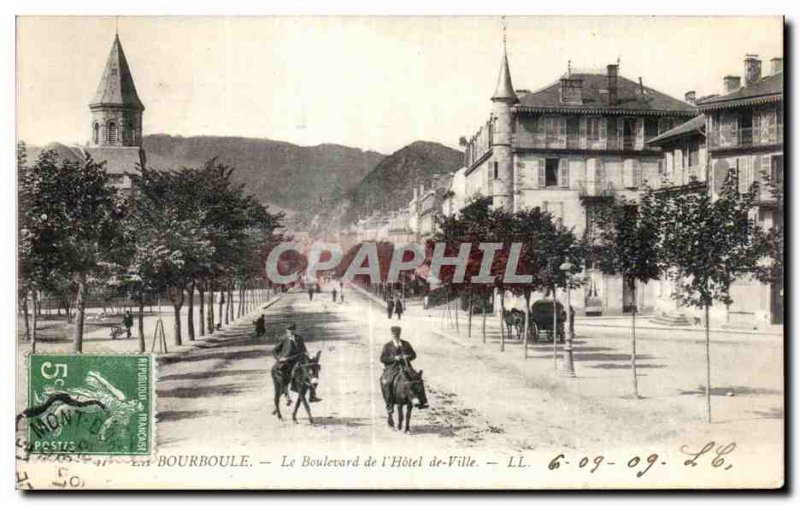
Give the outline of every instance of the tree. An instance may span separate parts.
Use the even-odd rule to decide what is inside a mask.
[[[457,284],[452,282],[454,267],[444,267],[440,273],[440,280],[451,294],[468,295],[468,338],[471,338],[473,309],[473,299],[477,297],[481,305],[483,342],[486,343],[486,298],[492,294],[493,284],[473,283],[472,279],[479,274],[483,253],[479,248],[480,242],[490,242],[494,231],[493,220],[495,215],[491,208],[491,198],[477,198],[462,209],[458,215],[445,217],[437,216],[437,231],[433,240],[428,243],[426,258],[429,267],[434,242],[442,242],[446,244],[445,250],[447,255],[454,255],[458,253],[460,244],[465,243],[471,244],[464,282]],[[493,271],[496,275],[499,268],[493,265]]]
[[[83,162],[60,160],[54,151],[44,151],[38,158],[32,167],[23,170],[20,179],[20,204],[27,217],[20,227],[21,259],[24,264],[23,276],[39,289],[44,289],[49,279],[66,279],[76,287],[76,317],[74,327],[73,352],[82,352],[85,305],[85,299],[90,286],[108,276],[112,267],[107,260],[111,256],[109,252],[118,232],[117,222],[121,215],[118,194],[111,185],[103,164],[97,164],[90,157]]]
[[[660,259],[658,215],[652,190],[648,188],[642,195],[638,203],[629,201],[623,198],[596,207],[593,216],[593,226],[588,229],[583,243],[589,260],[605,274],[619,275],[635,289],[637,282],[645,285],[651,280],[656,280],[660,278],[662,271]],[[631,366],[633,397],[639,398],[636,362],[636,316],[638,308],[635,302],[631,315]]]
[[[275,243],[274,231],[280,227],[283,213],[271,213],[252,196],[244,193],[244,186],[231,183],[232,169],[213,158],[199,168],[182,168],[175,170],[155,170],[141,167],[137,173],[131,174],[135,190],[131,195],[129,238],[135,249],[131,266],[135,275],[148,289],[167,292],[175,311],[175,342],[181,346],[181,309],[187,299],[187,336],[191,341],[195,339],[194,316],[194,290],[200,294],[201,324],[204,308],[203,297],[205,290],[209,291],[209,313],[213,314],[213,289],[215,285],[226,292],[225,322],[234,317],[232,298],[233,288],[237,287],[240,302],[238,315],[242,314],[247,296],[246,287],[252,280],[262,276],[264,251],[267,243]],[[220,311],[220,323],[224,320]]]
[[[203,213],[198,211],[193,205],[187,205],[188,199],[186,192],[187,181],[193,174],[188,171],[161,171],[140,167],[138,172],[131,175],[135,190],[130,194],[125,230],[126,238],[132,249],[128,266],[128,274],[138,285],[140,329],[143,316],[143,297],[145,292],[166,292],[172,302],[175,318],[173,322],[175,345],[182,345],[180,312],[184,301],[184,291],[198,271],[210,262],[214,249],[202,226]],[[144,349],[144,334],[140,331],[140,350]]]
[[[737,190],[735,178],[731,172],[726,178],[717,197],[706,191],[665,192],[656,194],[653,200],[653,210],[658,219],[657,226],[661,233],[662,260],[677,288],[674,295],[682,305],[698,307],[704,311],[705,329],[706,378],[705,392],[707,421],[711,423],[711,371],[709,309],[715,301],[728,305],[732,303],[730,288],[735,279],[751,273],[757,264],[758,249],[754,244],[756,229],[751,216],[755,187],[741,195]]]

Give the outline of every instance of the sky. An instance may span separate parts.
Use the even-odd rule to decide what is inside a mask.
[[[502,21],[500,17],[26,17],[17,18],[17,138],[38,146],[49,142],[84,143],[89,139],[90,113],[87,105],[93,97],[117,28],[140,97],[145,105],[144,134],[244,136],[286,141],[301,145],[335,143],[389,154],[416,140],[435,141],[457,148],[459,136],[471,136],[488,117],[502,55]],[[620,74],[680,99],[690,89],[700,96],[721,92],[724,75],[741,75],[746,52],[761,56],[763,73],[769,72],[769,59],[782,56],[783,30],[781,18],[689,17],[506,17],[507,49],[514,88],[536,90],[560,78],[570,61],[573,68],[601,68],[620,59]]]

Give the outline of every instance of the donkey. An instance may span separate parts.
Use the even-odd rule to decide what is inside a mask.
[[[524,312],[514,308],[504,311],[503,318],[507,331],[507,334],[511,337],[516,329],[517,339],[521,339],[524,331],[524,326],[525,316]]]
[[[321,367],[319,362],[321,351],[317,351],[314,359],[304,355],[299,359],[292,369],[289,380],[289,389],[298,393],[292,415],[293,422],[297,422],[297,413],[302,402],[308,417],[309,423],[313,424],[313,419],[308,401],[306,397],[312,387],[316,387],[319,381],[319,374]],[[281,421],[283,418],[280,409],[280,398],[284,390],[284,378],[276,365],[273,365],[271,372],[274,388],[274,409],[272,414],[277,416]],[[291,405],[291,398],[286,405]]]
[[[410,433],[410,423],[412,410],[415,405],[419,409],[428,408],[428,404],[423,381],[422,379],[423,371],[416,372],[409,365],[397,375],[393,385],[393,404],[397,405],[398,417],[398,430],[404,430],[404,406],[405,408],[405,433]],[[389,427],[394,428],[393,412],[389,411],[387,420]]]

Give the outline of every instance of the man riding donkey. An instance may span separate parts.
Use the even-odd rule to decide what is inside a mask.
[[[289,390],[294,376],[296,372],[296,366],[303,361],[311,359],[306,348],[302,337],[295,332],[296,328],[295,323],[289,323],[286,327],[286,331],[284,335],[276,344],[273,349],[273,353],[277,361],[275,365],[277,371],[282,379],[283,392],[290,404],[291,400]],[[309,401],[314,402],[318,402],[322,400],[316,394],[316,385],[312,385],[310,389],[310,394]]]
[[[422,371],[417,372],[413,370],[410,363],[416,358],[416,353],[409,342],[400,338],[401,330],[399,326],[391,326],[392,340],[385,344],[380,358],[385,367],[380,380],[382,392],[386,405],[388,426],[394,428],[393,412],[394,406],[398,405],[398,413],[399,429],[403,429],[403,406],[407,407],[405,419],[405,431],[409,433],[411,412],[413,406],[421,409],[428,408],[422,377]]]

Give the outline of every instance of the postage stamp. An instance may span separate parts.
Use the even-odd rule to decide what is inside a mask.
[[[141,455],[150,454],[152,431],[152,365],[150,357],[127,355],[91,355],[37,354],[29,357],[29,384],[28,407],[20,416],[27,418],[29,447],[32,453],[47,454]]]

